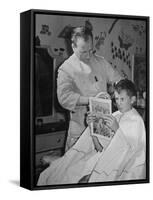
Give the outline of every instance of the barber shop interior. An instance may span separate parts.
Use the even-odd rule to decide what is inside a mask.
[[[128,18],[109,16],[86,16],[43,14],[36,14],[35,19],[35,48],[34,52],[35,68],[35,133],[35,179],[36,185],[41,173],[45,170],[55,161],[62,157],[70,149],[74,147],[82,133],[88,125],[86,119],[87,114],[90,106],[86,105],[86,113],[82,114],[86,100],[90,97],[94,97],[100,90],[97,93],[93,90],[103,84],[101,92],[106,92],[109,96],[111,100],[111,113],[117,111],[117,108],[114,96],[114,84],[118,77],[132,81],[135,85],[136,91],[135,96],[135,100],[132,106],[139,114],[145,126],[146,124],[146,103],[147,93],[146,76],[147,72],[146,53],[147,46],[146,31],[146,21],[138,18]],[[84,78],[87,74],[76,77],[74,71],[80,70],[77,64],[77,56],[81,59],[82,54],[93,54],[98,60],[102,59],[106,66],[105,71],[111,70],[107,72],[111,77],[109,82],[107,79],[108,78],[100,72],[100,64],[97,64],[99,72],[94,74],[92,79],[92,75],[89,79],[93,85],[90,85]],[[82,42],[82,39],[76,41],[72,39],[73,31],[76,27],[85,27],[92,32],[92,42],[87,44],[79,49],[78,41]],[[84,73],[88,73],[87,62],[83,66]],[[83,102],[79,108],[77,108],[78,102]],[[74,61],[74,70],[71,66],[72,61]],[[69,132],[74,134],[73,138],[70,137]],[[76,111],[80,108],[80,113]],[[76,57],[74,59],[73,55],[74,53]],[[80,131],[80,135],[76,134]]]

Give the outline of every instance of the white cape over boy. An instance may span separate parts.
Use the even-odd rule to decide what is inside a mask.
[[[119,110],[113,114],[116,118],[119,123],[119,128],[108,146],[101,153],[96,151],[91,137],[89,128],[86,129],[77,142],[73,147],[66,152],[64,156],[56,160],[45,170],[41,173],[37,184],[38,186],[43,185],[51,185],[68,184],[77,183],[82,177],[86,175],[91,174],[88,182],[102,182],[109,181],[128,180],[145,179],[145,161],[146,137],[144,123],[142,119],[134,108],[129,111],[123,114]],[[100,141],[101,143],[104,141]]]

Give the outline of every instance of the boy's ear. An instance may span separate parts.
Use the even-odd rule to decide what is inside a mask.
[[[136,96],[132,96],[131,98],[131,102],[133,105],[136,101]]]

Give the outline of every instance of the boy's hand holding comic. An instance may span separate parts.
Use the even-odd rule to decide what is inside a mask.
[[[111,115],[104,115],[103,117],[106,124],[115,134],[118,129],[119,127],[119,125],[115,117]]]
[[[102,152],[103,148],[103,147],[100,143],[97,137],[96,136],[92,136],[93,141],[95,148],[97,152]],[[87,115],[87,120],[86,120],[89,127],[90,128],[92,121],[93,123],[96,119],[96,117],[95,113],[88,112]]]

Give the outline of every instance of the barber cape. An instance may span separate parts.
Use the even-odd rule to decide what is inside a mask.
[[[41,173],[38,182],[37,186],[44,185],[50,185],[69,184],[78,183],[81,178],[89,174],[90,174],[89,182],[102,182],[111,181],[128,180],[145,179],[145,147],[146,143],[145,139],[146,137],[144,124],[142,119],[135,109],[133,109],[123,114],[118,111],[113,114],[119,123],[119,128],[113,138],[110,142],[106,149],[101,152],[96,152],[92,139],[90,135],[90,131],[89,127],[85,130],[75,145],[65,153],[65,155],[51,163],[49,167]]]

